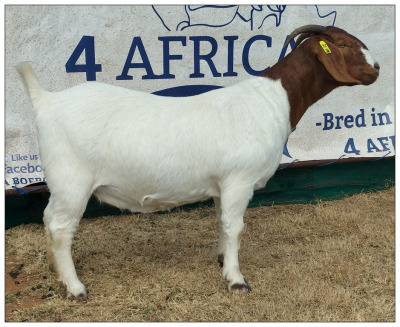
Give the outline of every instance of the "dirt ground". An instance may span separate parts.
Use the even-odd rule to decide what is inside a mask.
[[[352,196],[337,201],[323,202],[313,205],[292,205],[250,208],[245,215],[245,229],[240,254],[241,270],[253,290],[247,295],[231,295],[226,291],[227,283],[223,281],[217,259],[218,226],[213,209],[208,207],[186,211],[180,210],[165,214],[139,214],[83,219],[74,240],[73,253],[78,275],[89,291],[87,303],[67,300],[65,291],[59,287],[54,274],[49,272],[46,257],[46,242],[42,225],[32,224],[15,227],[5,232],[5,317],[8,322],[34,321],[73,322],[190,321],[194,322],[229,321],[302,322],[363,321],[389,322],[395,320],[395,188],[379,192]]]

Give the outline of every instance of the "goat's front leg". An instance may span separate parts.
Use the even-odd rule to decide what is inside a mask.
[[[247,293],[250,289],[243,276],[240,271],[238,253],[239,252],[242,233],[244,227],[243,216],[253,192],[252,188],[241,188],[233,185],[221,191],[221,198],[216,200],[217,214],[220,224],[219,254],[218,259],[223,268],[222,273],[223,278],[229,281],[228,290],[233,293]],[[219,204],[219,209],[217,206]]]

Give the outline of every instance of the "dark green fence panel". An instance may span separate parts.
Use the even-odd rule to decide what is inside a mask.
[[[362,192],[378,191],[394,186],[395,182],[395,158],[391,158],[374,161],[369,161],[346,163],[340,163],[328,165],[296,168],[289,168],[277,171],[273,178],[269,181],[264,189],[255,192],[254,196],[249,205],[250,207],[261,206],[266,206],[274,204],[286,204],[315,203],[319,201],[335,200],[347,196]],[[5,227],[9,228],[22,224],[42,222],[43,211],[47,204],[49,197],[49,193],[39,193],[37,194],[28,194],[17,196],[6,196],[5,201]],[[118,215],[126,212],[105,204],[99,204],[93,197],[88,204],[84,217],[95,217],[109,215]],[[205,205],[212,205],[212,201],[208,201],[182,207],[186,210]]]

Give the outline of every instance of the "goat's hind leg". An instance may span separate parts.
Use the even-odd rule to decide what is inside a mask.
[[[218,263],[220,267],[223,267],[224,256],[225,250],[225,235],[222,226],[221,218],[222,214],[221,205],[221,201],[219,197],[214,197],[214,203],[216,212],[216,216],[218,220],[220,228],[219,227],[219,232],[218,253]]]
[[[76,298],[86,300],[87,294],[85,287],[78,278],[76,272],[72,257],[71,249],[73,236],[78,226],[80,220],[86,207],[88,199],[85,197],[80,199],[74,203],[68,203],[67,198],[52,194],[50,198],[49,203],[44,212],[44,220],[46,232],[48,236],[48,243],[49,245],[48,254],[50,269],[56,271],[59,282],[66,287],[69,298]]]

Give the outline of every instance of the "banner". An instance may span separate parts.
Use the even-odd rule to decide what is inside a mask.
[[[15,68],[19,62],[30,61],[43,87],[50,91],[59,91],[87,81],[98,81],[165,96],[190,96],[222,87],[226,87],[258,75],[284,57],[292,49],[283,47],[286,38],[297,27],[309,24],[332,25],[342,28],[365,43],[381,67],[379,79],[370,86],[340,87],[309,108],[290,136],[283,152],[281,163],[287,165],[294,162],[318,160],[337,160],[343,158],[369,158],[395,156],[394,113],[395,89],[395,7],[386,5],[378,6],[337,6],[231,5],[78,6],[52,5],[18,6],[6,5],[5,10],[5,127],[6,131],[5,160],[5,188],[22,187],[45,180],[40,161],[33,111],[27,94]]]

